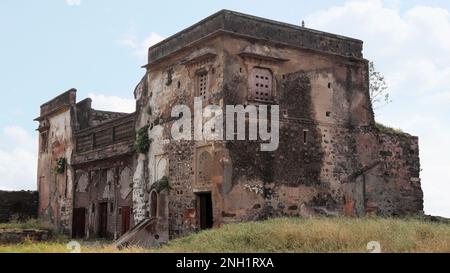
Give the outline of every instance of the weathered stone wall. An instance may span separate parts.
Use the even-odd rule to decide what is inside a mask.
[[[106,237],[117,237],[123,234],[119,207],[132,207],[131,222],[139,227],[148,224],[149,230],[142,232],[155,237],[148,241],[157,245],[206,227],[199,217],[205,192],[211,196],[213,227],[231,222],[255,220],[276,216],[300,216],[333,215],[362,216],[368,215],[397,216],[421,214],[423,209],[419,175],[420,167],[417,138],[405,134],[397,135],[383,133],[376,128],[369,96],[368,62],[362,58],[362,41],[227,11],[222,11],[151,48],[146,73],[134,91],[137,109],[134,115],[92,110],[89,98],[76,104],[73,91],[43,106],[40,122],[41,140],[47,137],[52,146],[40,152],[39,167],[41,202],[40,213],[66,227],[68,213],[63,212],[71,198],[72,173],[75,173],[74,209],[86,209],[86,233],[88,237],[99,236],[99,204],[108,204]],[[225,112],[225,105],[280,105],[280,136],[278,149],[272,152],[260,152],[262,141],[216,141],[172,140],[171,127],[183,117],[171,117],[175,105],[186,105],[194,117],[194,97],[201,97],[203,106],[218,105]],[[48,166],[62,154],[72,159],[66,176],[51,177]],[[148,133],[150,148],[139,153],[133,150],[134,134]],[[77,146],[72,156],[73,143],[70,137],[73,133]],[[169,185],[161,189],[162,182],[168,180]],[[263,74],[266,86],[260,86]]]
[[[275,97],[273,103],[279,105],[281,114],[280,140],[279,149],[272,153],[258,152],[259,143],[244,143],[234,142],[227,144],[233,166],[233,186],[242,183],[241,189],[251,188],[264,199],[264,203],[256,204],[252,209],[247,205],[248,216],[256,215],[260,218],[283,215],[338,215],[344,213],[343,200],[348,193],[343,185],[349,180],[356,167],[356,159],[354,155],[354,141],[351,130],[355,127],[374,124],[368,94],[368,87],[366,83],[367,65],[364,60],[350,62],[344,58],[318,54],[285,47],[276,47],[261,43],[251,43],[245,39],[230,38],[225,40],[226,57],[225,80],[226,104],[254,104],[249,95],[251,72],[253,68],[265,68],[271,71],[273,76]],[[240,52],[254,52],[253,58],[242,58]],[[242,208],[228,207],[225,215],[235,215],[234,211]],[[363,214],[362,211],[352,211],[351,215]]]
[[[220,103],[223,78],[221,39],[216,38],[206,42],[204,50],[200,50],[200,54],[194,49],[182,51],[160,65],[153,67],[136,89],[135,93],[138,106],[136,129],[149,125],[149,136],[152,141],[149,152],[144,155],[139,155],[134,178],[134,198],[133,196],[135,221],[139,221],[150,216],[151,204],[152,199],[150,190],[151,186],[164,176],[168,177],[171,187],[165,202],[158,197],[158,213],[156,217],[160,224],[167,227],[167,238],[174,238],[198,230],[198,218],[195,192],[215,190],[208,184],[207,188],[194,184],[197,150],[213,145],[210,142],[200,143],[193,141],[171,141],[171,126],[176,119],[171,117],[172,107],[176,105],[187,105],[193,114],[197,72],[202,68],[210,75],[208,86],[211,91],[204,103]],[[218,208],[215,214],[220,214],[222,210]],[[169,73],[172,79],[168,82]]]
[[[90,121],[90,126],[96,126],[108,121],[120,118],[125,116],[129,114],[125,113],[120,113],[107,111],[93,110],[92,111]]]
[[[92,108],[92,100],[89,98],[87,98],[77,103],[76,107],[77,111],[77,130],[82,130],[91,127],[97,126],[103,123],[129,115],[130,114],[116,112],[96,110]]]
[[[357,149],[361,171],[357,174],[358,178],[357,181],[365,188],[364,195],[367,214],[371,215],[386,216],[408,216],[412,215],[423,214],[423,194],[420,184],[420,167],[418,138],[404,133],[386,133],[382,132],[377,129],[361,130],[358,134]]]
[[[70,234],[72,219],[72,199],[73,171],[71,165],[72,152],[74,148],[73,137],[73,129],[76,122],[75,108],[76,96],[76,90],[72,89],[53,100],[45,104],[41,108],[41,116],[37,119],[40,123],[39,128],[40,135],[39,142],[38,177],[39,205],[38,215],[40,219],[50,222],[54,225],[57,231]],[[64,168],[60,172],[56,171],[57,163],[60,159],[65,160]]]
[[[132,202],[132,159],[131,157],[125,157],[107,162],[98,162],[76,168],[74,209],[84,208],[86,212],[85,219],[85,234],[87,238],[95,238],[100,236],[104,236],[108,238],[117,238],[125,232],[122,228],[124,219],[121,214],[124,207],[131,208]],[[106,234],[99,234],[100,230],[100,204],[104,203],[107,207],[106,224]],[[130,228],[134,225],[130,217]]]
[[[418,164],[417,154],[408,159],[404,154],[398,155],[400,165],[386,163],[384,170],[402,169],[390,179],[392,186],[385,186],[382,181],[388,179],[384,171],[374,168],[380,160],[380,151],[384,149],[396,150],[399,144],[397,139],[388,139],[376,129],[368,92],[368,78],[367,61],[363,59],[350,59],[339,55],[325,54],[288,46],[277,46],[272,43],[251,40],[233,35],[224,34],[204,41],[196,47],[180,48],[164,58],[164,62],[150,63],[149,71],[135,90],[138,108],[136,129],[149,125],[151,144],[149,153],[139,155],[134,178],[133,198],[135,222],[151,216],[152,204],[150,188],[164,173],[169,179],[171,188],[168,193],[168,226],[169,238],[174,238],[200,229],[197,193],[210,192],[212,197],[214,226],[230,222],[253,220],[276,216],[299,216],[332,215],[362,216],[375,212],[380,215],[400,215],[420,213],[421,192],[417,174],[409,168]],[[193,114],[194,98],[197,94],[197,71],[208,71],[208,82],[209,92],[203,99],[203,107],[209,104],[222,105],[256,105],[261,104],[250,96],[252,70],[256,68],[268,69],[273,77],[273,99],[267,103],[280,105],[280,146],[275,152],[260,152],[260,141],[170,141],[170,127],[176,120],[169,115],[173,106],[179,104],[187,105]],[[404,180],[415,181],[414,189],[404,191]],[[382,202],[393,202],[397,209],[389,209]],[[404,145],[414,148],[412,143]],[[363,146],[371,142],[371,147]],[[163,167],[158,166],[163,159]],[[377,176],[369,176],[374,171]],[[386,191],[390,197],[385,198]]]
[[[393,186],[388,186],[386,190],[382,193],[377,195],[379,199],[378,202],[379,206],[378,215],[385,216],[412,216],[423,212],[423,192],[421,188],[420,171],[419,147],[418,138],[405,134],[380,134],[380,141],[382,144],[380,155],[383,159],[384,167],[383,172],[384,180],[389,184],[393,184]],[[381,205],[388,203],[392,204],[386,208]]]
[[[274,21],[226,10],[223,10],[188,28],[174,36],[167,39],[162,43],[154,46],[149,49],[149,63],[154,63],[159,61],[169,55],[184,49],[186,47],[194,45],[200,41],[208,35],[216,35],[226,33],[232,33],[253,40],[269,40],[274,43],[296,47],[303,49],[344,56],[362,58],[362,41],[293,25]]]
[[[106,120],[97,125],[80,130],[75,133],[75,138],[77,143],[75,152],[72,159],[76,175],[74,193],[74,209],[84,215],[77,215],[78,225],[75,229],[74,236],[93,238],[99,237],[112,238],[116,239],[134,226],[132,211],[132,179],[134,171],[133,145],[134,139],[134,114],[123,115],[118,113],[116,118],[114,114]]]
[[[25,221],[28,219],[32,219],[37,218],[38,204],[38,192],[34,191],[18,191],[12,192],[4,191],[0,191],[0,223],[6,223],[12,220]]]
[[[40,122],[38,177],[39,205],[39,218],[52,223],[57,231],[72,235],[72,225],[73,209],[79,209],[82,204],[87,212],[92,211],[87,217],[86,234],[95,234],[98,215],[96,210],[89,210],[91,204],[108,203],[108,237],[117,237],[121,235],[121,221],[118,220],[119,208],[124,207],[131,207],[131,203],[132,149],[134,134],[134,115],[121,113],[94,110],[91,106],[91,98],[76,103],[76,90],[72,89],[41,106],[41,116],[35,120]],[[57,171],[57,160],[65,159],[64,169]],[[89,186],[89,197],[83,196],[87,190]],[[76,191],[74,200],[74,189],[81,189],[85,191]],[[82,175],[79,171],[84,171],[88,175]],[[130,219],[130,226],[134,224]],[[128,193],[123,196],[128,188]]]
[[[34,242],[39,242],[46,241],[50,239],[51,235],[49,231],[42,230],[26,229],[25,230],[19,229],[0,229],[0,244],[18,244],[23,243],[30,240]]]

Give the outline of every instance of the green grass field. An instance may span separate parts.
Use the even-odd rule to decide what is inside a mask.
[[[221,228],[202,232],[172,241],[164,247],[153,249],[130,248],[123,251],[128,253],[155,252],[183,252],[234,253],[238,252],[265,253],[279,252],[298,253],[349,252],[368,252],[367,243],[374,241],[379,242],[382,252],[396,253],[413,252],[450,252],[450,224],[426,222],[422,220],[380,219],[321,218],[315,219],[283,218],[265,221],[226,225]],[[0,245],[0,252],[27,253],[68,253],[67,245],[68,239],[60,238],[52,242],[44,243],[27,242],[20,245]],[[121,252],[112,247],[110,243],[81,242],[81,252],[90,253],[111,253]]]
[[[14,222],[16,221],[9,223],[0,223],[0,229],[35,229],[46,230],[51,231],[52,229],[51,225],[48,223],[42,222],[36,219],[32,219],[25,222]]]

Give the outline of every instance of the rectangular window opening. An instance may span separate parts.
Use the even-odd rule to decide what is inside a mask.
[[[197,74],[197,96],[202,97],[203,100],[207,99],[208,91],[208,75],[207,71],[203,71]]]

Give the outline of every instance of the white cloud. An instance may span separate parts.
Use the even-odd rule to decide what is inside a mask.
[[[98,110],[111,111],[129,113],[135,112],[135,100],[131,99],[123,98],[115,96],[106,96],[106,95],[90,93],[88,96],[92,99],[93,108]]]
[[[365,0],[367,1],[348,1],[341,5],[332,7],[312,14],[306,19],[308,27],[362,39],[364,43],[364,54],[366,58],[374,61],[378,70],[385,75],[393,101],[391,105],[380,109],[377,115],[377,119],[389,125],[402,128],[406,131],[419,136],[422,168],[422,184],[425,196],[425,207],[426,213],[450,217],[450,200],[447,196],[450,191],[450,146],[447,142],[450,138],[450,126],[448,119],[450,112],[448,105],[450,101],[450,12],[443,8],[423,6],[415,6],[403,12],[400,11],[398,1]]]
[[[0,190],[36,190],[37,164],[37,152],[38,142],[37,137],[33,137],[30,133],[21,127],[10,126],[3,129],[0,138],[3,145],[0,149]]]
[[[450,90],[450,34],[450,12],[444,9],[421,6],[417,6],[402,13],[397,9],[389,7],[379,0],[368,0],[366,1],[349,1],[342,5],[312,14],[307,20],[310,27],[359,38],[364,41],[364,57],[375,61],[377,66],[386,76],[392,92],[410,93],[410,87],[423,92],[435,92],[437,88],[446,88]]]
[[[123,37],[119,40],[120,44],[121,44],[132,49],[133,50],[133,54],[137,57],[145,60],[147,57],[149,47],[150,47],[156,44],[165,39],[164,37],[156,33],[152,32],[151,34],[144,39],[143,40],[139,40],[134,34],[128,34]]]
[[[66,4],[70,6],[77,6],[81,5],[81,0],[66,0]]]
[[[424,102],[428,104],[432,104],[436,105],[443,104],[441,105],[446,106],[450,105],[450,91],[448,92],[441,92],[433,94],[433,95],[426,98]]]

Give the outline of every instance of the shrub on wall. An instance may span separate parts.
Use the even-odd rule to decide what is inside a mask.
[[[149,138],[148,129],[149,131],[149,125],[146,125],[138,131],[135,142],[134,147],[135,145],[135,149],[138,153],[145,154],[148,152],[150,147],[151,141]]]
[[[63,174],[65,172],[66,164],[66,159],[62,157],[60,158],[56,161],[56,167],[54,169],[54,173],[59,174]]]
[[[168,191],[171,187],[170,186],[168,177],[164,176],[164,177],[157,181],[158,182],[153,183],[150,189],[150,192],[154,190],[156,190],[158,194],[159,193],[162,191],[167,189]]]

